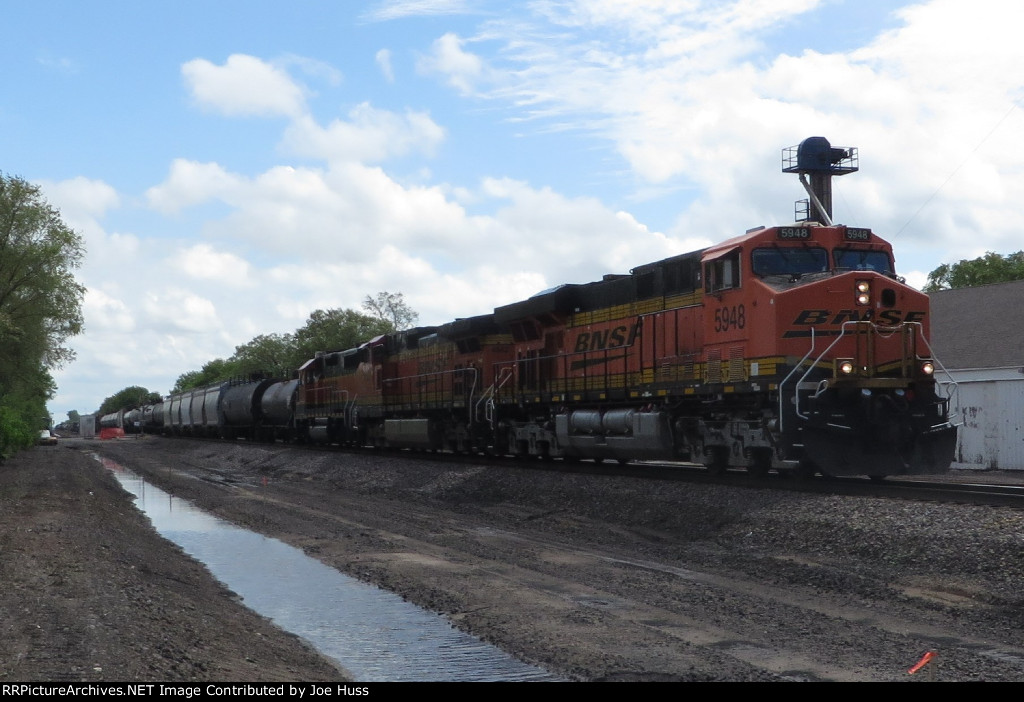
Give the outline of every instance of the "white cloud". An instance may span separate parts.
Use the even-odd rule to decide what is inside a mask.
[[[143,299],[142,309],[146,314],[149,325],[161,327],[178,333],[201,334],[216,332],[223,326],[212,301],[186,289],[171,287],[149,291]]]
[[[371,21],[385,21],[414,16],[427,16],[457,14],[472,11],[472,3],[467,0],[380,0],[364,13],[364,17]]]
[[[306,75],[317,79],[331,86],[335,87],[341,84],[344,77],[342,72],[329,63],[308,57],[295,54],[286,54],[272,63],[276,68],[281,69],[294,67]]]
[[[225,171],[220,165],[213,163],[199,163],[183,159],[174,159],[168,176],[164,183],[146,190],[146,198],[150,206],[164,214],[172,214],[184,208],[200,204],[213,199],[230,199],[230,193],[239,186],[239,179]]]
[[[464,51],[462,47],[465,41],[453,33],[447,33],[433,43],[431,53],[420,58],[417,64],[418,71],[426,74],[437,73],[444,75],[447,83],[464,94],[471,94],[475,92],[478,84],[485,75],[485,65],[482,59],[477,55]]]
[[[305,98],[302,88],[294,82],[286,72],[258,58],[242,54],[234,54],[220,67],[205,59],[196,59],[186,62],[182,67],[182,73],[188,88],[197,103],[229,116],[297,116],[305,112]]]
[[[179,251],[170,258],[170,266],[190,278],[210,280],[225,288],[246,288],[254,285],[250,279],[250,264],[235,254],[215,250],[211,245],[203,243]]]
[[[362,103],[349,111],[348,121],[334,120],[326,127],[322,127],[309,116],[296,119],[286,130],[282,145],[289,152],[301,156],[329,161],[349,161],[376,162],[414,152],[430,155],[445,138],[445,130],[434,122],[427,113],[409,110],[403,115],[373,107],[368,103]]]
[[[98,221],[110,211],[119,207],[121,200],[115,188],[102,181],[79,176],[59,182],[42,180],[38,183],[49,203],[60,210],[62,220],[75,230],[95,231],[99,229]]]
[[[383,75],[388,83],[394,83],[395,79],[392,63],[392,58],[390,50],[386,49],[380,49],[375,56],[375,60]]]
[[[94,288],[89,288],[86,293],[82,306],[83,314],[88,330],[92,333],[101,332],[105,333],[116,332],[125,333],[133,331],[135,327],[134,319],[128,307],[122,300],[114,298],[102,290]]]

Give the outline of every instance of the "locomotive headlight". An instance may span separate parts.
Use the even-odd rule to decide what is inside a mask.
[[[855,297],[858,305],[869,305],[871,301],[870,290],[870,281],[862,280],[855,283]]]
[[[934,371],[934,364],[931,360],[926,360],[921,363],[920,369],[924,375],[933,375]]]
[[[852,360],[848,359],[842,359],[838,361],[837,369],[841,375],[850,375],[854,372],[855,366]]]

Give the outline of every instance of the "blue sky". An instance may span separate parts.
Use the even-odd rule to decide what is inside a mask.
[[[794,177],[780,173],[780,151],[814,135],[860,149],[861,172],[836,181],[836,221],[871,228],[894,242],[900,272],[918,286],[939,263],[1024,248],[1018,232],[1024,175],[1024,117],[1021,113],[1024,5],[1008,0],[897,2],[874,0],[552,0],[512,3],[483,0],[379,0],[375,2],[79,2],[42,0],[5,7],[0,100],[0,171],[34,181],[84,239],[89,254],[78,278],[87,286],[85,334],[71,341],[78,359],[56,373],[60,393],[49,405],[58,422],[71,409],[91,412],[108,395],[136,383],[165,394],[178,376],[262,333],[293,331],[315,308],[352,307],[376,291],[402,291],[426,325],[481,313],[563,282],[584,282],[736,235],[752,226],[788,223],[802,191]]]

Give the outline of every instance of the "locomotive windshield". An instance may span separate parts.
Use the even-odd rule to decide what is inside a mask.
[[[826,250],[822,248],[788,247],[775,246],[770,248],[759,248],[752,251],[752,270],[755,275],[762,276],[786,275],[793,276],[823,272],[828,270],[828,258]]]
[[[861,270],[870,270],[889,275],[894,273],[890,257],[887,251],[855,249],[842,249],[838,248],[833,251],[836,269]]]

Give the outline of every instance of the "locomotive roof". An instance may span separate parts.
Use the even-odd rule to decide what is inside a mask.
[[[494,319],[499,324],[527,318],[586,311],[630,302],[636,299],[635,285],[630,275],[606,275],[603,280],[584,284],[565,284],[537,294],[526,300],[495,308]]]
[[[699,262],[704,253],[708,249],[702,249],[674,256],[654,262],[640,265],[630,270],[633,275],[641,275],[658,269],[666,266],[682,262]]]
[[[455,339],[468,336],[492,334],[501,330],[495,320],[494,314],[486,314],[467,318],[460,318],[439,327],[439,333],[446,338]]]

